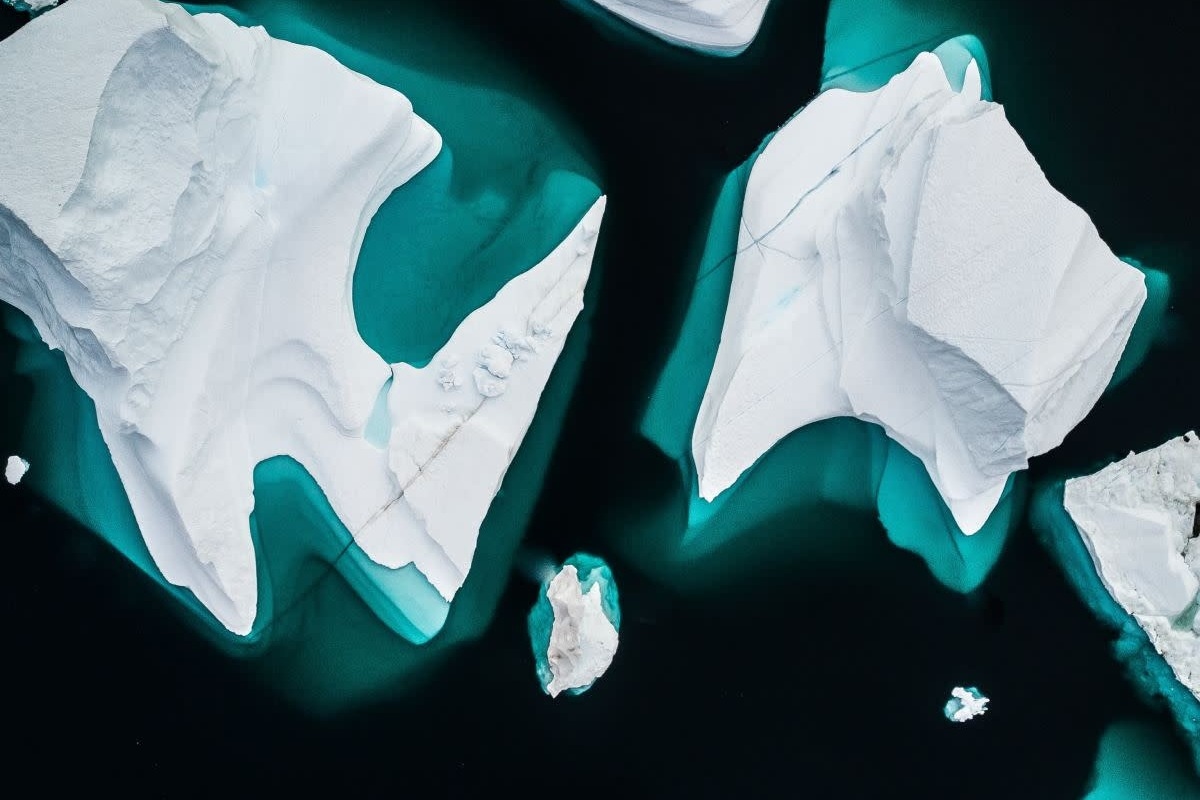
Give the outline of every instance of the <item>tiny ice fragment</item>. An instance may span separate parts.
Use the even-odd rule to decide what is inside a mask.
[[[956,722],[964,722],[986,713],[989,698],[985,696],[975,687],[954,687],[951,693],[952,697],[947,702],[944,708],[944,714],[949,721]]]

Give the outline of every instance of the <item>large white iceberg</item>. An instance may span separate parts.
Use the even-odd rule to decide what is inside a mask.
[[[1065,482],[1064,505],[1087,547],[1101,581],[1114,600],[1138,623],[1179,680],[1194,695],[1200,699],[1200,618],[1197,614],[1200,592],[1200,437],[1193,431],[1155,448],[1128,456],[1094,474]]]
[[[770,0],[583,0],[583,2],[593,2],[630,23],[670,43],[720,55],[735,55],[745,49],[757,35]]]
[[[317,49],[271,39],[262,28],[241,28],[217,13],[192,16],[177,6],[146,0],[74,0],[28,24],[0,45],[0,73],[26,77],[0,86],[0,299],[27,313],[50,348],[62,349],[73,377],[94,401],[99,424],[151,555],[168,582],[187,587],[229,630],[246,635],[255,621],[258,594],[256,560],[248,520],[254,504],[252,471],[258,462],[281,454],[293,457],[312,475],[359,546],[373,561],[393,569],[412,563],[449,602],[471,566],[479,526],[533,417],[539,397],[581,305],[605,200],[598,200],[561,245],[464,320],[426,368],[387,363],[365,344],[355,325],[350,289],[359,247],[370,219],[386,197],[436,157],[441,139],[402,95],[345,68]],[[382,436],[366,433],[381,417],[387,422]]]
[[[713,500],[781,438],[799,427],[829,417],[852,416],[880,424],[890,436],[920,458],[961,529],[969,535],[985,524],[1011,474],[1059,443],[1092,407],[1109,381],[1146,294],[1141,274],[1111,254],[1085,213],[1052,188],[998,105],[982,100],[978,67],[968,63],[961,91],[953,90],[937,57],[926,52],[883,87],[867,94],[835,89],[823,93],[779,130],[753,164],[744,201],[732,282],[719,348],[693,432],[692,449],[702,499]]]

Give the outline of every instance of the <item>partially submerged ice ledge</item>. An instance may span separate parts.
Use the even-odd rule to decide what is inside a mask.
[[[1163,698],[1188,736],[1198,769],[1200,765],[1200,620],[1196,619],[1200,590],[1200,531],[1197,512],[1200,505],[1200,438],[1192,431],[1142,453],[1133,453],[1095,473],[1052,484],[1038,493],[1034,521],[1042,536],[1090,607],[1121,634],[1116,646],[1117,657],[1127,665],[1134,680],[1146,694]]]
[[[590,16],[614,16],[647,33],[671,44],[718,56],[736,56],[747,48],[759,31],[770,0],[565,0]]]
[[[601,558],[579,552],[566,560],[560,568],[540,584],[538,599],[528,616],[528,627],[539,681],[544,691],[553,698],[565,691],[575,696],[587,691],[609,668],[617,651],[621,618],[618,590],[610,568]]]
[[[679,464],[692,493],[686,539],[701,537],[770,452],[798,440],[826,439],[808,425],[844,415],[875,424],[888,440],[869,435],[866,474],[851,475],[855,461],[830,444],[831,465],[815,485],[780,489],[851,507],[876,507],[893,541],[921,555],[942,582],[963,592],[977,586],[995,561],[1014,518],[1014,477],[1035,456],[1057,446],[1108,386],[1147,294],[1142,272],[1112,255],[1082,211],[1054,191],[990,94],[983,51],[975,37],[961,36],[916,57],[905,70],[871,92],[829,88],[767,140],[728,180],[718,198],[691,305],[643,420],[643,433]],[[825,85],[864,80],[854,69],[843,69]],[[792,456],[786,458],[793,477],[801,474]]]
[[[319,499],[345,536],[323,553],[388,627],[418,643],[438,632],[472,565],[481,525],[519,448],[582,304],[605,201],[586,180],[553,175],[545,184],[580,210],[547,253],[506,270],[523,269],[451,330],[441,346],[419,365],[384,361],[360,334],[352,290],[367,225],[388,199],[390,222],[409,208],[388,196],[438,159],[442,139],[400,92],[351,71],[320,50],[272,38],[261,28],[242,28],[220,14],[197,14],[150,0],[74,0],[0,42],[0,68],[39,79],[0,87],[0,138],[23,143],[0,154],[0,298],[22,310],[88,396],[121,485],[106,484],[100,469],[95,490],[112,501],[93,519],[122,550],[175,585],[187,588],[226,630],[252,638],[262,633],[274,610],[259,552],[270,511],[255,501],[265,467],[282,476],[294,462],[317,483]],[[117,495],[125,495],[145,543],[131,541]],[[437,181],[408,194],[413,205],[432,204]],[[539,227],[554,232],[563,213],[538,210]],[[422,256],[394,250],[392,273]],[[277,578],[297,581],[297,565]],[[410,292],[427,289],[413,274]]]

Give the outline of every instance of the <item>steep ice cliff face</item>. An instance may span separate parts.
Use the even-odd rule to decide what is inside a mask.
[[[168,581],[188,588],[231,632],[250,633],[257,610],[258,576],[248,517],[254,506],[252,471],[258,462],[277,455],[292,456],[314,477],[342,522],[369,558],[391,569],[413,563],[447,601],[454,597],[471,564],[480,523],[534,415],[540,394],[579,310],[604,205],[602,197],[556,249],[465,319],[427,367],[387,363],[366,345],[356,329],[351,299],[354,265],[367,224],[385,198],[436,157],[441,139],[402,95],[348,70],[319,50],[272,39],[260,28],[242,28],[217,13],[191,16],[179,7],[146,0],[76,0],[36,19],[0,45],[0,71],[28,76],[0,87],[0,185],[0,298],[29,315],[48,346],[62,350],[74,378],[95,402],[97,419],[152,557]],[[383,436],[367,434],[368,420],[385,420]]]
[[[582,2],[592,2],[632,24],[670,43],[720,55],[735,55],[741,52],[752,42],[760,27],[770,0],[582,0]]]
[[[1194,431],[1141,453],[1134,453],[1092,475],[1066,481],[1063,503],[1088,549],[1100,578],[1111,597],[1136,621],[1185,687],[1200,699],[1200,619],[1197,615],[1200,589],[1200,439]]]
[[[788,432],[821,419],[847,415],[874,422],[920,459],[964,533],[979,531],[997,504],[1010,474],[1027,467],[1028,459],[1052,449],[1087,414],[1110,379],[1147,293],[1140,273],[1111,254],[1085,213],[1052,188],[998,105],[980,99],[980,74],[971,61],[959,91],[953,90],[937,57],[926,52],[876,92],[825,91],[777,132],[753,164],[743,205],[736,258],[721,340],[690,443],[702,499],[713,500]]]

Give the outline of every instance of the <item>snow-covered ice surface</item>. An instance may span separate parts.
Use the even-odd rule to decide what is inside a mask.
[[[1085,213],[1052,188],[999,105],[981,99],[980,71],[970,62],[959,92],[953,89],[937,56],[925,52],[884,86],[873,92],[825,91],[776,133],[753,164],[743,205],[736,259],[720,344],[690,443],[702,499],[713,501],[779,440],[795,429],[829,417],[852,416],[875,423],[921,460],[961,530],[970,535],[986,523],[1011,474],[1056,445],[1091,409],[1111,377],[1146,295],[1142,274],[1111,254]]]
[[[5,477],[8,483],[12,485],[18,484],[30,468],[30,463],[22,457],[16,455],[12,455],[8,457],[5,468]]]
[[[758,32],[770,0],[571,0],[576,4],[594,3],[598,6],[653,35],[673,44],[717,55],[735,55],[741,52],[751,43]]]
[[[943,710],[944,715],[950,722],[964,722],[985,714],[990,698],[984,695],[975,687],[954,687],[951,692],[951,697],[946,703]]]
[[[1064,492],[1064,505],[1093,559],[1097,573],[1110,595],[1139,625],[1180,682],[1195,696],[1200,699],[1200,619],[1196,618],[1200,580],[1200,437],[1193,431],[1147,451],[1132,454],[1092,475],[1067,480]]]
[[[74,378],[95,402],[98,421],[151,555],[167,581],[188,588],[232,632],[248,634],[255,620],[259,587],[249,523],[255,464],[280,454],[293,457],[311,474],[361,549],[376,563],[393,569],[413,563],[448,602],[469,570],[480,524],[534,415],[540,394],[579,310],[605,202],[601,197],[556,249],[464,320],[426,368],[387,363],[366,345],[356,329],[351,300],[352,273],[366,226],[384,199],[438,155],[440,138],[400,93],[353,73],[319,50],[272,39],[260,28],[244,28],[217,14],[197,14],[151,0],[74,0],[32,21],[0,45],[0,70],[29,78],[0,85],[0,135],[23,145],[0,152],[0,298],[27,314],[48,346],[62,350]],[[369,441],[366,426],[386,386],[386,436]]]

